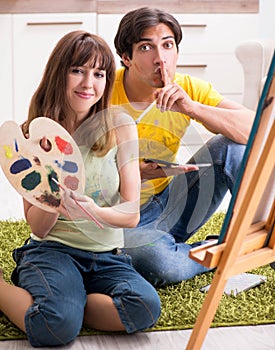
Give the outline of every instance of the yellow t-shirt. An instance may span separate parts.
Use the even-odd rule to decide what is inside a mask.
[[[178,150],[180,146],[180,141],[190,123],[190,117],[184,114],[170,111],[160,112],[155,106],[149,110],[137,125],[140,145],[140,158],[155,158],[175,162]],[[192,100],[211,106],[216,106],[223,98],[213,87],[210,83],[204,81],[187,75],[176,73],[174,78],[181,87],[185,90]],[[119,68],[117,72],[111,100],[112,105],[122,105],[126,112],[132,116],[135,121],[144,110],[137,110],[131,106],[124,89],[123,80],[125,68]],[[164,190],[171,180],[171,178],[160,178],[144,182],[141,191],[141,204],[144,204],[153,194],[157,194]]]

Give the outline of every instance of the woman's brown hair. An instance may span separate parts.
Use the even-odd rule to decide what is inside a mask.
[[[109,106],[110,98],[115,76],[115,63],[113,55],[108,45],[101,37],[84,31],[78,30],[69,33],[62,37],[56,45],[51,54],[48,61],[41,81],[31,100],[29,111],[28,118],[22,127],[24,134],[28,134],[30,122],[35,118],[42,116],[50,118],[56,121],[69,131],[69,122],[67,116],[74,116],[73,111],[68,101],[66,91],[68,74],[71,67],[82,66],[88,62],[91,67],[99,66],[99,68],[106,71],[106,84],[104,92],[100,100],[92,106],[85,120],[86,134],[87,136],[87,126],[90,132],[97,136],[93,138],[93,144],[90,145],[91,149],[103,155],[109,150],[113,143],[114,133],[111,123],[111,117],[108,110]]]

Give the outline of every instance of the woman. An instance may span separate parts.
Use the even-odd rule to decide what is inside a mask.
[[[75,136],[82,152],[85,166],[86,182],[85,195],[77,195],[65,190],[56,213],[46,211],[24,200],[24,213],[32,232],[30,241],[22,247],[15,250],[13,255],[17,265],[12,275],[13,286],[5,282],[1,272],[0,279],[0,310],[16,325],[26,333],[31,345],[35,347],[63,345],[69,343],[79,334],[83,321],[86,325],[99,330],[110,331],[124,331],[131,333],[151,327],[156,323],[160,313],[160,301],[155,289],[135,271],[131,264],[130,257],[122,253],[123,241],[123,231],[121,227],[135,227],[139,220],[139,196],[140,176],[139,172],[137,131],[130,117],[121,114],[117,111],[111,115],[109,108],[109,100],[115,74],[114,58],[107,44],[98,36],[82,31],[74,31],[64,36],[57,44],[50,57],[40,84],[31,101],[28,118],[22,129],[27,138],[30,123],[33,119],[42,116],[50,118],[61,124],[70,134]],[[46,134],[42,141],[42,146],[45,150],[49,146]],[[91,214],[103,225],[103,229],[98,227],[91,218]],[[76,199],[85,210],[81,210],[75,203]]]

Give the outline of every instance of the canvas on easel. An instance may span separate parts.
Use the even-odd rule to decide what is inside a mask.
[[[190,337],[186,350],[199,350],[202,345],[215,314],[228,279],[233,276],[273,262],[275,261],[275,230],[274,226],[275,216],[275,202],[274,198],[275,188],[275,99],[275,51],[268,74],[258,106],[255,118],[245,152],[241,169],[233,191],[228,210],[223,224],[218,242],[212,242],[195,248],[190,251],[190,257],[204,266],[216,269],[212,283],[203,304]]]

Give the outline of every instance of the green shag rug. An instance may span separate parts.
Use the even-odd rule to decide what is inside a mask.
[[[236,296],[229,296],[223,295],[211,327],[266,324],[275,323],[275,271],[267,265],[249,272],[265,275],[268,278],[266,282],[245,292],[241,293]],[[162,313],[155,327],[148,331],[175,330],[192,329],[203,302],[205,294],[199,291],[200,287],[210,284],[214,273],[210,272],[180,283],[163,287],[158,289],[162,304]],[[7,281],[10,281],[10,276],[14,267],[14,263],[11,254],[13,249],[23,244],[30,232],[29,228],[25,221],[9,221],[0,221],[0,265],[4,271],[4,276]],[[204,239],[209,234],[219,234],[224,218],[224,213],[218,213],[196,233],[191,242]],[[0,340],[23,339],[27,337],[17,328],[4,316],[0,314]],[[83,327],[80,335],[102,334],[103,333],[88,329]]]

